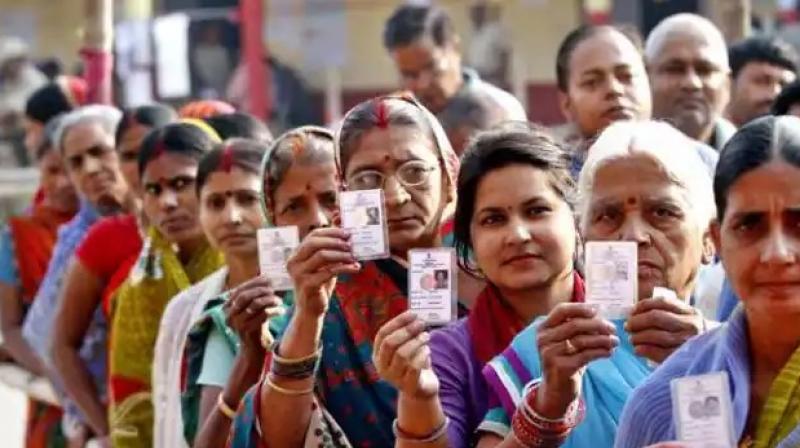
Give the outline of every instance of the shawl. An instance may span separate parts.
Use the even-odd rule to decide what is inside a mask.
[[[203,280],[175,296],[168,304],[161,319],[154,355],[152,384],[155,407],[154,447],[175,448],[187,446],[183,437],[184,422],[181,418],[180,405],[181,378],[184,364],[177,361],[183,352],[187,334],[192,324],[200,315],[207,303],[222,293],[228,273],[227,267],[223,267]]]
[[[169,300],[177,294],[221,267],[224,263],[223,256],[206,244],[194,254],[186,265],[182,265],[172,245],[151,227],[140,258],[132,270],[128,279],[118,291],[115,300],[110,345],[110,397],[109,420],[112,442],[115,447],[147,447],[153,444],[153,426],[154,412],[151,394],[152,365],[157,335],[162,314]]]
[[[609,358],[595,360],[587,365],[583,375],[581,396],[586,406],[586,414],[583,422],[572,431],[561,447],[576,448],[609,447],[613,445],[623,407],[633,390],[650,374],[651,370],[645,360],[636,356],[628,334],[624,331],[624,320],[615,320],[615,324],[620,340],[620,345]],[[538,329],[544,320],[542,316],[515,337],[510,347],[490,362],[484,369],[484,374],[490,393],[490,409],[478,429],[504,436],[510,432],[510,418],[523,398],[522,391],[529,382],[542,377],[541,360],[535,343]]]

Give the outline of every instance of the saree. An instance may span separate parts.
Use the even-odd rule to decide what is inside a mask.
[[[800,423],[800,347],[793,354],[774,380],[771,386],[756,428],[754,448],[773,448],[782,440],[786,439]],[[798,436],[795,445],[800,441]]]
[[[583,375],[581,396],[586,408],[584,419],[571,433],[561,447],[574,448],[613,447],[623,407],[634,389],[645,380],[652,370],[644,359],[636,356],[628,335],[624,328],[624,320],[614,320],[621,343],[609,358],[594,360],[587,365]],[[516,337],[509,348],[495,358],[483,370],[490,392],[490,408],[484,420],[478,430],[488,432],[504,437],[511,432],[510,421],[519,403],[524,399],[523,390],[528,383],[541,377],[541,362],[536,344],[538,328],[545,321],[543,317],[537,319]]]
[[[170,301],[162,316],[154,353],[152,382],[153,386],[153,398],[155,415],[154,440],[153,446],[175,448],[187,446],[182,436],[184,423],[181,419],[180,404],[181,377],[186,365],[179,361],[183,352],[187,333],[192,324],[196,320],[208,303],[223,291],[228,273],[227,267],[223,267],[193,286],[181,292]]]
[[[151,392],[152,364],[159,325],[163,311],[171,298],[194,283],[209,275],[222,266],[224,261],[221,255],[206,244],[194,254],[186,265],[182,265],[172,245],[152,227],[148,233],[141,255],[125,283],[118,291],[115,299],[110,344],[110,388],[109,425],[113,447],[150,447],[153,442],[154,411]]]
[[[365,263],[358,274],[340,276],[325,317],[321,340],[322,355],[315,385],[316,401],[314,414],[307,433],[305,447],[315,447],[324,441],[336,447],[363,446],[393,446],[394,440],[391,426],[396,414],[397,390],[379,377],[371,359],[374,338],[381,326],[407,309],[407,269],[394,260],[380,260]],[[240,448],[251,448],[267,446],[259,436],[260,389],[259,385],[245,395],[234,423],[229,446]]]
[[[26,307],[31,304],[46,273],[56,240],[58,228],[72,218],[72,214],[63,214],[41,205],[35,205],[29,216],[11,217],[8,222],[8,236],[15,269],[23,303]],[[29,398],[27,426],[25,434],[25,448],[52,448],[65,446],[66,441],[61,429],[62,408]]]

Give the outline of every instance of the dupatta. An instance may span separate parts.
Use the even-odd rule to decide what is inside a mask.
[[[172,245],[155,230],[150,228],[141,254],[128,279],[118,291],[115,301],[110,342],[110,394],[109,423],[112,442],[115,447],[149,447],[153,440],[153,404],[151,398],[151,381],[154,350],[161,316],[169,300],[179,292],[212,273],[224,264],[223,255],[206,245],[195,253],[186,265],[182,265]]]
[[[609,358],[596,360],[588,364],[583,375],[581,396],[586,406],[586,417],[572,432],[561,447],[578,448],[609,447],[613,446],[623,407],[634,388],[644,381],[651,371],[645,360],[636,356],[628,335],[624,328],[624,320],[614,320],[621,343]],[[510,347],[491,361],[483,371],[490,393],[490,408],[479,430],[491,432],[503,436],[510,432],[510,420],[520,401],[524,399],[523,389],[530,381],[542,377],[541,362],[536,344],[537,330],[544,320],[542,316],[515,337]]]

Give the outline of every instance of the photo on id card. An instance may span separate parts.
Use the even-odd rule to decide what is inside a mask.
[[[339,199],[340,207],[341,227],[351,232],[351,242],[355,258],[362,261],[389,258],[388,229],[386,222],[383,191],[377,188],[376,190],[365,190],[342,192]]]
[[[727,448],[735,446],[735,438],[733,432],[733,425],[728,377],[725,372],[717,372],[709,374],[672,379],[671,384],[673,415],[678,441],[690,443],[701,448]]]
[[[273,289],[275,292],[293,290],[293,283],[287,269],[287,262],[299,245],[299,232],[297,226],[285,226],[259,229],[257,233],[259,262],[261,275],[270,280]]]
[[[457,276],[455,252],[452,248],[436,248],[434,249],[413,249],[409,251],[408,290],[409,309],[430,326],[440,326],[448,324],[455,319],[457,308]]]
[[[635,304],[638,296],[637,243],[627,241],[588,241],[585,246],[586,298],[586,303],[595,305],[599,307],[599,312],[605,319],[619,319],[627,317]]]

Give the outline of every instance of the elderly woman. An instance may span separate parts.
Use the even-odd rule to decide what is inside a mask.
[[[650,122],[615,123],[604,131],[591,149],[578,183],[578,203],[579,229],[586,240],[617,241],[636,241],[638,248],[638,301],[627,320],[605,321],[592,306],[581,303],[560,303],[544,318],[538,319],[515,337],[508,349],[491,361],[484,372],[488,384],[490,409],[478,430],[484,432],[478,447],[526,447],[557,443],[570,447],[612,446],[623,405],[635,387],[649,375],[652,362],[661,362],[688,339],[704,330],[710,324],[690,304],[697,273],[702,263],[709,262],[713,254],[709,227],[714,216],[711,183],[702,160],[692,148],[693,143],[668,124]],[[678,298],[653,297],[654,287],[669,288]]]
[[[797,204],[800,194],[796,186],[800,180],[800,118],[784,116],[763,118],[745,125],[728,143],[722,152],[714,184],[718,221],[712,226],[712,233],[728,277],[743,305],[738,307],[725,325],[687,343],[656,371],[632,396],[622,416],[617,447],[641,447],[651,443],[675,439],[669,381],[679,377],[723,371],[730,377],[734,435],[741,446],[770,447],[795,447],[800,445],[800,413],[796,404],[800,398],[800,328],[797,324],[800,314],[800,263],[800,237],[797,230]]]

